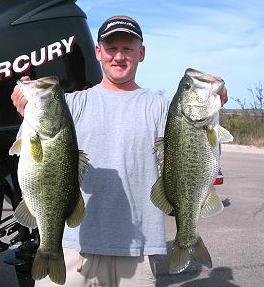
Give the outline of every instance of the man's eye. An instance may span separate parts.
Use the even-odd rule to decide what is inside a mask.
[[[110,47],[106,49],[109,51],[115,51],[117,49],[114,47]]]

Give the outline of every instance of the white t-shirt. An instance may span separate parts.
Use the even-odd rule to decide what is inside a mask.
[[[85,253],[122,256],[133,256],[157,254],[166,254],[166,249],[164,216],[162,212],[153,205],[150,200],[150,191],[158,176],[156,157],[152,150],[156,138],[163,135],[168,107],[168,102],[159,91],[154,93],[147,89],[138,89],[133,91],[117,92],[110,91],[96,84],[92,89],[66,94],[66,99],[75,124],[79,148],[87,153],[90,165],[85,175],[82,183],[83,195],[86,206],[86,216],[79,227],[72,229],[65,227],[63,246],[67,248],[71,248]]]

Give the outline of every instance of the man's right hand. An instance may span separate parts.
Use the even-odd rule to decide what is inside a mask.
[[[23,94],[18,85],[16,85],[13,90],[12,94],[11,95],[11,99],[18,112],[23,116],[25,107],[27,103],[27,101]],[[30,80],[30,78],[29,76],[28,76],[21,77],[20,81],[26,81]]]

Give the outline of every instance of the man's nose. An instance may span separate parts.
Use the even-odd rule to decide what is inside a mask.
[[[117,53],[115,55],[115,59],[118,60],[124,60],[125,56],[123,52],[121,51],[117,51]]]

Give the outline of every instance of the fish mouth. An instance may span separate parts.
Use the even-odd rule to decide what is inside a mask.
[[[224,88],[225,84],[224,80],[220,79],[219,78],[217,87],[214,88],[213,91],[214,94],[217,94]],[[217,81],[217,78],[216,79]]]
[[[223,79],[219,77],[211,75],[212,74],[207,74],[203,72],[192,68],[188,68],[185,73],[188,76],[200,82],[208,83],[212,84],[214,94],[218,94],[224,87],[225,83]]]

